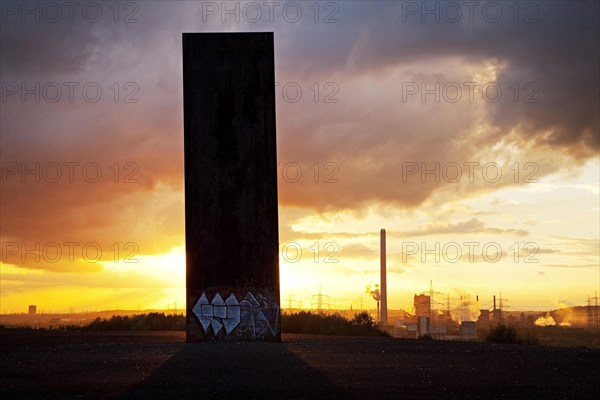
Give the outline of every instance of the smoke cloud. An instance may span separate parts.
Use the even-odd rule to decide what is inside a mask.
[[[553,317],[548,314],[545,315],[547,316],[542,316],[538,317],[534,323],[537,326],[553,326],[557,325]]]
[[[479,306],[479,302],[470,298],[470,296],[466,294],[461,295],[459,304],[451,310],[451,318],[457,322],[472,321],[476,321],[480,314]]]
[[[366,289],[366,293],[371,295],[374,300],[379,301],[380,301],[381,297],[379,286],[378,284],[374,284],[372,289],[371,285],[368,285]]]

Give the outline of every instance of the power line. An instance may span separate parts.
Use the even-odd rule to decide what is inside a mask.
[[[325,305],[329,308],[330,308],[330,304],[328,300],[329,300],[330,296],[323,294],[322,291],[321,287],[319,287],[319,292],[316,294],[312,295],[312,299],[316,299],[311,302],[311,306],[316,303],[318,312],[320,314],[324,313],[323,312],[323,305]],[[328,301],[324,301],[324,299],[326,300]]]
[[[296,299],[296,297],[294,294],[290,293],[287,297],[288,297],[287,302],[287,309],[290,310],[296,308],[295,306],[299,306],[297,308],[301,309],[301,300]]]

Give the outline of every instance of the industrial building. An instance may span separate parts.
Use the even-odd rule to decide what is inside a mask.
[[[476,322],[472,321],[465,321],[461,322],[459,333],[460,339],[465,340],[474,340],[477,338],[476,327]]]

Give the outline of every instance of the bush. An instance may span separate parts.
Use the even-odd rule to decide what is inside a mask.
[[[372,317],[368,313],[364,312],[355,315],[352,320],[348,320],[339,314],[336,313],[331,315],[317,314],[305,311],[291,314],[282,314],[281,327],[282,332],[287,333],[317,334],[334,335],[359,336],[387,336],[387,334],[377,329],[376,325]]]
[[[525,335],[521,334],[514,326],[508,326],[501,324],[498,325],[489,332],[485,338],[487,342],[497,343],[520,344],[535,345],[539,344],[539,339],[532,333],[528,331]]]
[[[362,312],[355,315],[351,322],[352,325],[358,327],[365,328],[369,330],[373,328],[377,326],[373,318],[370,314],[365,311]]]
[[[162,313],[150,313],[128,316],[113,316],[109,319],[96,318],[94,321],[82,327],[78,327],[70,325],[65,328],[68,330],[108,331],[166,331],[185,330],[186,325],[185,320],[185,316],[181,315],[166,315]]]

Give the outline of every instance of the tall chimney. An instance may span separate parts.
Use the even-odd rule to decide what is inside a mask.
[[[387,293],[386,270],[386,233],[385,229],[381,229],[380,234],[380,288],[381,302],[380,321],[382,325],[387,325],[388,321],[387,311]]]

